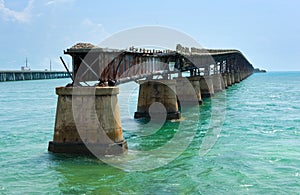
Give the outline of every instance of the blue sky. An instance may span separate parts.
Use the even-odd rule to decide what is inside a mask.
[[[32,69],[42,69],[49,68],[50,58],[54,69],[64,69],[59,60],[59,56],[63,56],[63,50],[79,42],[89,42],[96,44],[115,33],[128,29],[148,25],[157,25],[172,28],[188,34],[204,47],[209,48],[229,48],[240,49],[254,66],[274,71],[285,70],[300,70],[300,14],[299,9],[300,1],[294,0],[236,0],[188,1],[162,0],[140,1],[135,0],[129,1],[111,1],[47,0],[0,0],[0,42],[1,46],[0,69],[18,69],[24,64],[26,56]],[[64,56],[69,63],[71,60]]]

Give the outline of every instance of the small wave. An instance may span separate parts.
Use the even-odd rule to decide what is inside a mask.
[[[240,187],[244,187],[248,188],[249,187],[253,187],[255,185],[249,184],[243,184],[241,185],[240,186]]]

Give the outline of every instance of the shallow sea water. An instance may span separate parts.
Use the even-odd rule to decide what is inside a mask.
[[[92,158],[66,155],[55,155],[47,152],[48,142],[53,139],[53,131],[57,98],[55,94],[55,86],[64,86],[70,80],[66,79],[13,82],[4,82],[0,84],[0,194],[264,194],[295,194],[300,193],[300,72],[273,72],[264,74],[254,74],[242,82],[231,87],[224,92],[218,94],[211,99],[205,99],[203,106],[190,108],[184,113],[182,121],[171,121],[166,123],[161,127],[155,127],[133,119],[138,95],[138,85],[134,82],[125,84],[120,86],[119,102],[124,136],[128,143],[129,152],[118,159],[127,163],[119,168]],[[147,135],[147,129],[156,130]],[[170,148],[165,146],[170,143]]]

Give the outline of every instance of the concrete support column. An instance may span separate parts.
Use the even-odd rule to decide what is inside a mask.
[[[215,93],[220,92],[224,89],[222,82],[222,78],[221,74],[214,74],[216,75],[212,75],[213,88]]]
[[[200,88],[200,76],[194,76],[192,77],[181,77],[175,78],[176,82],[176,94],[179,102],[181,106],[183,105],[187,105],[202,104],[202,100]]]
[[[240,73],[239,72],[236,72],[234,73],[235,83],[240,83]]]
[[[227,86],[231,86],[232,85],[231,74],[232,73],[227,73],[226,76],[227,82]]]
[[[188,78],[190,82],[194,89],[194,92],[196,95],[197,100],[199,104],[202,104],[201,87],[200,89],[200,76],[193,76],[195,77],[190,77]]]
[[[231,79],[231,83],[234,84],[235,84],[235,79],[234,72],[232,72],[230,73]]]
[[[143,80],[138,83],[140,84],[138,101],[137,112],[135,112],[134,118],[137,118],[166,117],[167,120],[178,119],[180,118],[180,114],[177,101],[176,92],[176,80]]]
[[[243,72],[240,73],[241,77],[241,81],[245,79],[245,73]]]
[[[201,96],[204,97],[212,97],[214,94],[214,88],[212,80],[212,76],[201,76],[200,79],[200,84]]]
[[[228,88],[227,79],[227,74],[225,73],[223,74],[222,75],[223,82],[224,84],[224,88],[227,89]]]
[[[58,99],[53,141],[49,142],[48,150],[55,153],[86,154],[100,155],[115,154],[120,154],[127,150],[127,144],[123,137],[117,95],[119,92],[119,87],[79,87],[75,88],[71,87],[57,87],[56,92]]]

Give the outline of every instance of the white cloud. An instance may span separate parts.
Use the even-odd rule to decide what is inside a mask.
[[[47,6],[49,6],[61,3],[69,3],[75,1],[73,0],[46,0],[48,1],[44,4]]]
[[[56,2],[53,0],[51,0],[47,2],[44,4],[48,6],[54,4]]]
[[[29,0],[29,1],[27,5],[24,9],[23,11],[17,11],[10,9],[9,8],[5,6],[5,2],[4,0],[0,0],[0,14],[2,14],[3,18],[7,20],[15,21],[24,23],[25,22],[29,22],[31,17],[31,13],[32,7],[34,0]]]

